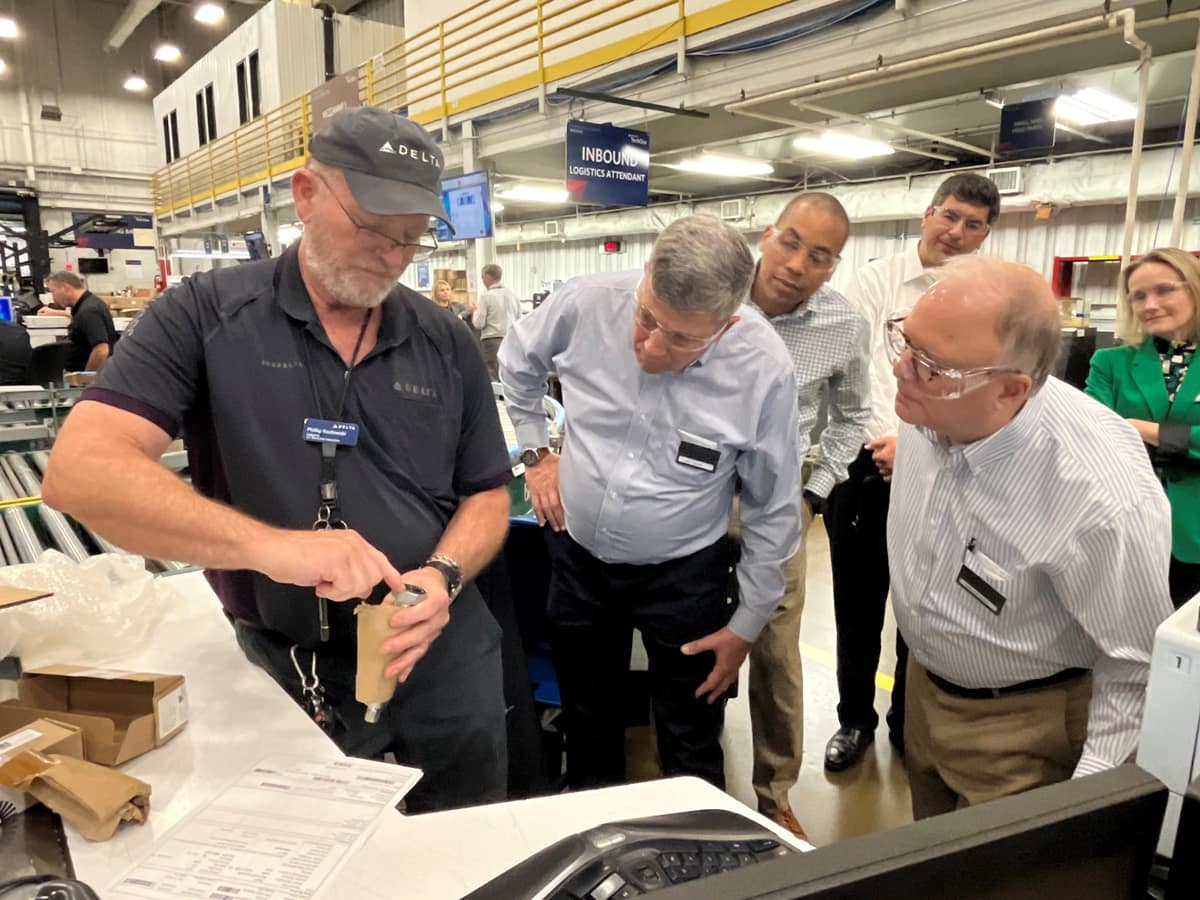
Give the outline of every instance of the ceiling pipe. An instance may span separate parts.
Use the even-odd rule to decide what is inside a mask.
[[[1180,175],[1173,213],[1170,241],[1170,246],[1179,248],[1181,239],[1190,178],[1190,170],[1195,138],[1197,112],[1200,105],[1200,24],[1197,28],[1197,44],[1193,56],[1193,62],[1185,115],[1185,130],[1182,147]]]
[[[1112,15],[1112,20],[1122,22],[1124,42],[1139,52],[1138,104],[1133,137],[1131,163],[1122,248],[1121,265],[1122,270],[1127,265],[1131,254],[1136,217],[1140,168],[1143,148],[1149,77],[1152,59],[1151,46],[1138,36],[1135,29],[1136,22],[1134,9],[1124,9]]]
[[[791,103],[798,108],[831,117],[838,117],[907,135],[929,140],[994,160],[993,154],[989,151],[971,144],[909,127],[880,118],[870,118],[861,115],[838,111],[804,101],[795,100]]]
[[[161,0],[130,0],[102,45],[105,52],[111,53],[121,48],[129,37],[145,18],[159,6]]]
[[[949,68],[975,64],[1020,53],[1027,53],[1090,36],[1088,32],[1113,29],[1117,26],[1119,14],[1100,15],[969,46],[876,66],[730,103],[723,107],[731,113],[772,101],[806,97],[853,88],[865,83],[876,84],[918,74],[927,75]]]

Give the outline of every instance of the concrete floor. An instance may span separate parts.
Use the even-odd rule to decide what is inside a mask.
[[[834,618],[828,540],[822,519],[817,517],[808,533],[807,593],[801,633],[805,698],[805,754],[800,778],[790,794],[792,809],[816,845],[826,845],[843,839],[903,825],[912,821],[907,777],[901,760],[892,750],[882,718],[889,705],[894,656],[895,623],[889,608],[883,640],[883,653],[877,677],[876,707],[882,720],[875,740],[861,764],[841,773],[827,773],[823,766],[824,745],[838,727],[836,714],[837,694],[835,671],[836,632]],[[738,697],[728,705],[723,743],[726,754],[727,789],[747,806],[756,806],[751,784],[752,752],[748,704],[747,667],[743,665]],[[633,728],[627,735],[630,779],[639,780],[658,776],[650,728]]]

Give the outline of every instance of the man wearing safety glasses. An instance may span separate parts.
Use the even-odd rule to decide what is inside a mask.
[[[551,644],[563,702],[569,785],[575,789],[617,783],[625,779],[623,683],[629,668],[632,630],[638,628],[647,653],[660,762],[667,775],[692,774],[724,788],[724,760],[719,740],[726,700],[737,683],[738,669],[784,592],[784,565],[798,550],[800,505],[796,386],[788,350],[759,312],[743,304],[755,269],[751,251],[736,230],[711,216],[690,216],[673,222],[659,235],[645,270],[575,277],[509,331],[498,355],[506,405],[522,447],[531,502],[544,530],[552,566],[548,603]],[[561,457],[549,453],[542,399],[552,370],[562,383],[567,432]],[[742,555],[737,564],[738,603],[727,598],[730,556],[726,540],[735,482],[740,480]]]
[[[1136,750],[1155,628],[1172,611],[1167,583],[1170,549],[1170,510],[1136,432],[1114,412],[1050,376],[1061,342],[1056,304],[1047,282],[1026,266],[981,257],[951,260],[910,312],[889,319],[885,339],[897,387],[895,409],[901,421],[887,532],[896,621],[910,648],[905,735],[914,818],[927,817],[1122,764]]]
[[[923,216],[919,243],[904,252],[875,260],[856,272],[844,292],[868,320],[871,345],[871,413],[866,444],[849,467],[848,476],[831,494],[824,517],[830,540],[837,644],[838,712],[839,728],[826,744],[825,769],[839,772],[859,762],[873,741],[879,717],[875,709],[876,680],[889,584],[886,533],[891,474],[898,422],[893,406],[895,387],[884,345],[884,322],[898,310],[910,308],[935,279],[936,268],[952,258],[979,250],[1000,210],[999,194],[992,181],[973,173],[959,173],[941,182]],[[897,635],[895,681],[887,720],[892,744],[903,753],[906,647]]]

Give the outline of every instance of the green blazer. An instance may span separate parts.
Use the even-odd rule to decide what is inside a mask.
[[[1183,562],[1200,563],[1200,351],[1194,358],[1173,402],[1169,405],[1160,359],[1152,339],[1147,338],[1140,346],[1125,345],[1099,350],[1093,355],[1085,390],[1088,394],[1123,417],[1160,423],[1160,447],[1150,449],[1152,460],[1162,479],[1172,510],[1172,554]]]

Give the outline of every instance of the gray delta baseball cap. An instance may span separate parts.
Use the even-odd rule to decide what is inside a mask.
[[[355,200],[365,211],[378,215],[426,214],[439,219],[452,228],[442,201],[440,181],[444,165],[443,154],[430,134],[418,124],[398,114],[376,107],[358,107],[340,110],[310,142],[310,154],[320,162],[340,169]]]

